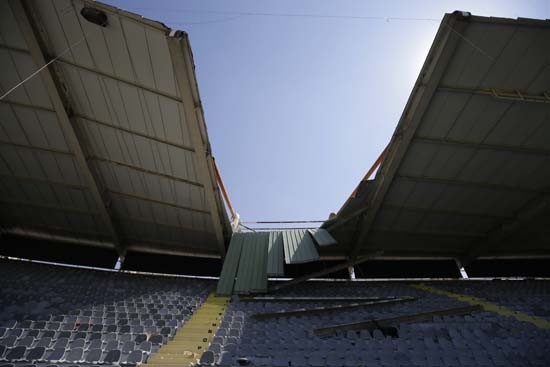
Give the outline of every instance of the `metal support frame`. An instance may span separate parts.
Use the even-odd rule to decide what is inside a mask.
[[[460,216],[469,217],[484,218],[488,218],[503,219],[510,218],[510,216],[495,214],[479,213],[468,211],[447,210],[443,209],[436,209],[429,207],[425,208],[413,206],[405,206],[389,204],[383,204],[382,208],[394,209],[396,210],[411,211],[425,214],[428,213],[443,214]]]
[[[338,213],[340,213],[347,205],[352,199],[356,197],[357,193],[362,182],[369,180],[369,179],[375,171],[381,164],[385,157],[388,150],[389,145],[383,149],[383,150],[373,164],[366,173],[363,178],[350,195],[346,201],[339,210]]]
[[[165,201],[142,196],[128,193],[120,192],[113,190],[108,189],[107,192],[113,195],[123,197],[144,201],[157,204],[162,205],[173,207],[179,209],[200,213],[208,215],[211,215],[211,212],[207,210],[189,207]]]
[[[546,149],[515,146],[513,145],[502,145],[483,143],[478,143],[470,141],[448,138],[437,138],[422,136],[415,136],[414,138],[415,142],[433,144],[455,146],[461,148],[467,148],[485,150],[513,153],[529,154],[546,157],[550,156],[550,150]]]
[[[160,177],[179,182],[203,188],[204,186],[203,184],[190,180],[171,175],[158,172],[150,170],[137,166],[123,162],[107,158],[100,157],[95,155],[90,155],[92,156],[88,156],[88,159],[100,162],[104,162],[123,167],[128,168],[137,172],[148,174],[153,176]]]
[[[467,273],[465,269],[461,263],[462,262],[458,259],[455,259],[456,264],[458,268],[460,275],[462,279],[467,279],[469,278]]]
[[[485,237],[485,233],[465,232],[436,231],[405,230],[389,229],[380,229],[372,228],[371,233],[397,234],[403,234],[411,236],[417,236],[440,237],[468,238],[481,238]]]
[[[226,251],[220,212],[216,200],[216,191],[215,180],[209,166],[209,159],[212,160],[207,142],[203,141],[201,121],[196,110],[200,105],[200,101],[194,100],[199,97],[193,96],[193,88],[196,88],[194,73],[194,67],[192,57],[188,51],[190,47],[186,34],[179,34],[174,37],[167,37],[168,48],[173,62],[174,71],[181,95],[181,101],[184,107],[182,119],[188,123],[189,131],[191,140],[196,156],[198,174],[204,184],[206,204],[209,209],[219,250],[222,257],[225,257]]]
[[[530,201],[524,208],[517,212],[513,220],[506,222],[488,234],[485,240],[476,243],[460,258],[460,262],[464,268],[469,265],[485,251],[499,245],[504,240],[517,232],[526,224],[550,208],[550,195],[546,194],[538,196]]]
[[[215,160],[214,161],[214,167],[216,176],[216,180],[218,184],[221,189],[221,192],[228,208],[230,210],[231,216],[231,220],[233,221],[236,217],[238,215],[235,211],[233,207],[228,193],[223,180],[220,173],[219,168]]]
[[[377,173],[373,195],[370,202],[369,209],[361,214],[361,219],[357,226],[358,232],[352,243],[350,258],[355,258],[366,242],[377,214],[412,140],[432,97],[436,91],[447,65],[451,59],[457,46],[461,40],[458,35],[466,28],[467,22],[459,21],[460,15],[454,13],[444,17],[436,36],[437,44],[432,45],[431,49],[410,97],[388,148],[385,159]]]
[[[367,256],[363,257],[360,257],[353,260],[349,260],[344,263],[336,265],[326,269],[319,271],[307,274],[303,276],[289,280],[279,284],[273,286],[269,288],[269,291],[276,291],[294,285],[301,283],[310,279],[318,277],[342,270],[347,269],[348,267],[357,265],[371,259],[371,256]]]
[[[467,87],[445,86],[440,86],[438,90],[446,92],[471,94],[489,96],[494,98],[517,102],[542,103],[550,104],[550,94],[546,91],[541,95],[532,95],[526,92],[523,92],[519,90],[504,90],[496,88],[477,88]]]
[[[532,194],[533,193],[540,193],[540,190],[524,187],[515,186],[503,184],[496,184],[468,181],[457,179],[435,178],[437,177],[419,176],[396,175],[396,179],[401,179],[415,182],[420,183],[425,182],[445,185],[460,186],[474,188],[496,190],[502,191],[517,192]]]
[[[124,258],[125,254],[125,249],[120,239],[119,232],[113,220],[110,210],[110,199],[106,196],[98,178],[94,173],[87,161],[81,144],[81,140],[77,125],[67,107],[67,101],[63,98],[62,89],[59,80],[51,68],[46,68],[40,74],[53,106],[60,126],[64,134],[66,141],[74,155],[76,163],[81,173],[89,187],[94,200],[101,216],[111,235],[115,248],[120,256]],[[39,31],[34,28],[31,20],[32,16],[26,3],[16,0],[10,0],[9,3],[29,49],[32,60],[39,67],[46,64],[45,56],[46,52],[39,35]]]
[[[74,213],[92,216],[97,216],[100,214],[97,212],[93,212],[93,211],[75,208],[59,206],[44,204],[45,203],[29,202],[10,200],[0,199],[0,204],[7,205],[32,207],[37,208],[65,212]]]

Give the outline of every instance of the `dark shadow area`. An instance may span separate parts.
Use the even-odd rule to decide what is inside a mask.
[[[455,262],[451,260],[394,260],[390,261],[380,260],[375,260],[371,261],[367,261],[361,264],[355,266],[355,272],[356,278],[459,278],[460,276],[458,268]]]
[[[537,259],[515,260],[507,260],[501,259],[499,260],[478,260],[474,262],[465,269],[469,277],[512,277],[516,276],[539,277],[550,277],[550,259]]]
[[[0,240],[0,255],[28,259],[62,263],[75,265],[99,267],[113,269],[118,257],[114,249],[110,249],[51,241],[20,238],[22,237],[3,236]]]
[[[128,252],[124,263],[122,269],[127,270],[160,273],[205,276],[219,276],[222,267],[222,263],[221,259],[168,255],[154,254],[138,252]]]
[[[343,263],[343,261],[325,260],[323,261],[319,261],[307,263],[299,264],[285,264],[285,273],[284,277],[288,277],[293,278],[305,275],[311,273],[327,269],[336,265]],[[345,269],[327,275],[315,278],[325,278],[348,279],[349,275],[347,269]]]

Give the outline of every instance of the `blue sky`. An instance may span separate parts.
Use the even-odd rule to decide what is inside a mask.
[[[213,151],[235,208],[243,221],[268,220],[309,220],[326,219],[329,213],[337,211],[390,139],[439,25],[439,21],[429,21],[260,16],[240,16],[202,11],[337,15],[441,19],[444,13],[459,9],[486,16],[550,18],[550,2],[546,0],[498,1],[309,1],[207,1],[201,0],[175,1],[108,1],[112,4],[188,32],[194,53],[197,76]]]

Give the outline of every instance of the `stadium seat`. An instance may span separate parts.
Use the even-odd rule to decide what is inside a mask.
[[[16,346],[8,351],[5,356],[5,360],[12,362],[24,361],[25,359],[24,357],[28,349],[24,346]]]
[[[94,364],[100,363],[99,362],[102,356],[102,350],[97,348],[93,349],[89,349],[87,352],[84,362]]]
[[[63,357],[64,357],[66,352],[65,348],[54,348],[54,349],[50,351],[50,352],[45,359],[46,360],[55,363],[60,362],[64,360]]]
[[[120,362],[121,356],[121,352],[119,349],[109,350],[108,352],[105,357],[104,357],[102,362],[106,364],[117,364]]]
[[[83,355],[84,353],[83,348],[76,348],[74,349],[70,349],[67,353],[64,359],[64,362],[71,363],[79,363],[83,362]]]
[[[25,357],[25,360],[30,361],[41,361],[43,358],[46,352],[46,348],[44,347],[35,347],[33,348],[28,350],[28,351]]]

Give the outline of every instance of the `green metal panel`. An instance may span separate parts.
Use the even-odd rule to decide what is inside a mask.
[[[337,242],[325,229],[319,228],[317,229],[309,229],[309,233],[310,233],[317,244],[317,245],[322,247],[324,246],[328,246],[337,244]]]
[[[285,254],[285,262],[288,264],[295,264],[315,261],[319,261],[319,255],[311,236],[304,228],[300,230],[292,230],[282,231],[283,242]]]
[[[268,254],[267,249],[269,234],[265,232],[259,232],[257,233],[244,233],[242,249],[241,255],[238,267],[237,276],[234,289],[234,293],[246,294],[252,292],[263,292],[267,291],[267,258]]]
[[[284,259],[283,240],[281,232],[270,232],[268,242],[268,251],[267,276],[284,276]]]
[[[267,272],[268,254],[268,249],[269,233],[262,233],[255,236],[257,239],[255,243],[255,259],[254,263],[256,267],[256,269],[252,283],[251,291],[256,292],[267,292],[268,284]]]
[[[235,277],[239,265],[242,249],[242,245],[244,241],[244,234],[240,233],[235,233],[232,237],[224,262],[217,286],[217,295],[231,295],[235,281]]]

